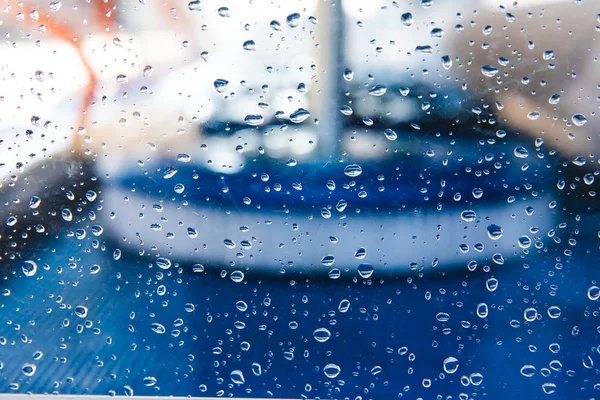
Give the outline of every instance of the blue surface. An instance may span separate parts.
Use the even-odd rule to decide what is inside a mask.
[[[597,364],[599,335],[598,303],[586,298],[587,289],[597,277],[597,244],[586,243],[598,221],[589,226],[589,218],[577,223],[572,215],[564,215],[569,228],[556,230],[565,242],[557,245],[548,238],[544,250],[531,252],[517,265],[491,266],[490,273],[460,273],[452,276],[426,270],[424,276],[373,279],[307,281],[300,276],[267,277],[247,272],[244,281],[238,284],[217,271],[193,272],[192,265],[173,266],[167,271],[156,269],[150,257],[126,254],[116,261],[112,256],[116,244],[100,241],[94,249],[92,234],[79,241],[68,233],[94,225],[83,208],[75,223],[58,225],[44,238],[6,260],[2,272],[4,296],[0,297],[2,316],[0,354],[0,392],[11,391],[9,383],[19,383],[18,392],[111,393],[124,394],[126,384],[137,394],[309,397],[433,398],[438,394],[455,397],[464,392],[475,398],[504,399],[511,396],[548,399],[540,386],[547,381],[557,384],[555,398],[588,398],[598,393],[598,368],[584,369],[581,359],[589,355]],[[443,359],[454,355],[460,362],[458,373],[441,378]],[[36,260],[40,269],[34,277],[25,277],[21,271],[22,260]],[[484,378],[481,386],[462,386],[460,377],[479,372]],[[333,337],[321,344],[312,337],[313,330],[327,326]],[[342,371],[336,379],[328,379],[321,370],[328,363],[338,364]],[[531,323],[523,322],[524,308],[536,307],[542,319]],[[560,360],[563,368],[543,378],[541,371],[552,360]],[[578,224],[582,230],[577,247],[564,244]],[[525,364],[535,364],[537,371],[533,378],[524,378],[518,371]],[[483,319],[474,314],[477,303],[487,302],[490,316]],[[486,290],[485,280],[492,275],[499,280],[499,287],[493,294]],[[240,369],[245,375],[245,385],[233,384],[229,373]],[[36,374],[29,378],[20,370],[26,361],[37,364]],[[559,306],[562,313],[559,319],[550,319],[545,312],[550,305]],[[76,317],[74,310],[79,304],[90,308],[87,318]],[[347,313],[337,311],[342,299],[352,302]],[[251,363],[261,363],[262,376],[253,376]],[[165,326],[165,335],[151,330],[154,321]],[[153,388],[143,385],[145,376],[158,378]],[[249,310],[242,312],[235,308],[238,300],[246,301]],[[556,355],[548,351],[550,343],[560,343],[561,349]],[[446,311],[451,319],[441,323],[435,315]],[[93,326],[78,333],[77,326],[91,320]],[[156,295],[159,284],[167,286],[164,296]],[[424,377],[433,380],[428,390],[421,385]],[[89,274],[94,263],[102,268],[96,275]],[[44,352],[40,361],[32,361],[36,350]],[[510,320],[520,320],[520,327],[510,327]],[[383,370],[374,376],[370,371],[378,365]],[[244,329],[236,329],[236,320],[246,323]],[[194,312],[186,312],[186,303],[194,304]],[[250,343],[249,351],[240,349],[243,341]],[[397,353],[404,345],[409,349],[405,356]],[[178,317],[184,321],[180,327],[173,326]],[[297,329],[289,328],[292,321],[299,323]],[[286,352],[293,352],[293,359],[286,359]],[[567,258],[564,253],[567,248],[573,251]],[[181,331],[176,338],[172,329]],[[409,354],[417,356],[411,363]]]

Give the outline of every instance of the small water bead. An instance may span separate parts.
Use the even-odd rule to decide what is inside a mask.
[[[401,22],[403,26],[408,27],[412,26],[412,25],[414,21],[413,15],[410,13],[405,13],[401,15]]]
[[[535,120],[539,119],[540,115],[540,113],[536,111],[532,111],[527,114],[528,119],[531,120]]]
[[[316,329],[313,333],[313,336],[315,340],[321,343],[323,343],[329,340],[331,336],[331,332],[326,328],[322,327],[324,328],[320,328]]]
[[[324,374],[329,378],[331,379],[335,378],[340,374],[341,370],[341,369],[338,365],[331,363],[326,365],[323,369]]]
[[[342,212],[346,209],[347,205],[348,204],[346,200],[342,199],[340,199],[336,205],[336,209],[338,212]]]
[[[33,195],[35,196],[32,196],[29,203],[29,207],[32,209],[37,209],[41,203],[41,201],[42,201],[40,197]]]
[[[588,121],[586,117],[584,115],[580,114],[574,114],[571,118],[572,121],[574,125],[579,126],[584,126]]]
[[[547,311],[548,316],[553,319],[556,319],[560,317],[561,315],[561,309],[557,306],[550,306]]]
[[[480,188],[474,188],[472,191],[472,196],[476,199],[480,199],[483,195],[483,190]]]
[[[236,270],[237,271],[233,271],[230,276],[231,280],[237,283],[242,282],[244,279],[244,274],[242,271]]]
[[[514,149],[514,155],[515,157],[523,159],[528,157],[529,155],[529,153],[527,149],[522,146],[519,146]]]
[[[397,133],[394,130],[390,129],[385,129],[384,132],[385,138],[391,141],[392,141],[396,140],[398,137]]]
[[[78,318],[86,318],[88,314],[88,309],[87,307],[82,305],[79,305],[75,307],[74,311]]]
[[[476,215],[475,211],[471,210],[465,210],[461,212],[461,219],[465,221],[466,222],[472,222],[476,220]]]
[[[165,179],[166,180],[171,178],[177,174],[178,170],[179,169],[172,167],[170,167],[166,169],[163,174],[163,179]]]
[[[38,267],[36,263],[32,260],[28,260],[23,262],[22,268],[23,274],[28,277],[31,277],[35,275],[37,271]]]
[[[545,61],[550,60],[554,58],[554,52],[551,50],[547,50],[543,52],[542,56]]]
[[[488,305],[485,303],[479,303],[476,308],[476,313],[478,317],[482,318],[486,318],[488,315]]]
[[[160,268],[165,270],[170,268],[172,264],[170,260],[164,257],[158,257],[156,260],[156,265]]]
[[[538,315],[537,310],[534,308],[530,307],[530,308],[525,309],[523,314],[524,318],[527,322],[531,322],[535,321]]]
[[[64,208],[61,212],[61,215],[64,220],[68,222],[72,221],[73,217],[72,213],[68,208]]]
[[[351,107],[347,105],[344,105],[340,107],[340,112],[344,115],[349,116],[353,114],[353,111]]]
[[[458,360],[454,357],[447,357],[443,362],[443,368],[445,372],[449,374],[453,374],[458,370],[459,366]]]
[[[302,108],[299,108],[299,109],[293,112],[290,116],[290,120],[294,123],[300,123],[304,121],[310,117],[310,113],[306,110]]]
[[[352,80],[354,76],[354,72],[350,69],[346,68],[344,71],[344,72],[343,76],[346,81],[352,81]]]
[[[430,37],[434,39],[440,39],[443,37],[444,33],[443,29],[439,28],[433,28],[430,32]]]
[[[201,11],[202,9],[201,1],[200,0],[196,0],[188,3],[188,9],[192,11]]]
[[[369,95],[379,97],[379,96],[383,96],[387,91],[387,87],[383,85],[376,85],[372,87],[368,92]]]
[[[363,259],[365,258],[367,254],[367,250],[365,248],[361,247],[362,248],[357,249],[354,255],[355,258],[358,259]]]
[[[300,25],[301,21],[301,15],[298,13],[292,13],[286,17],[286,22],[289,27],[294,28]]]
[[[529,377],[527,378],[534,376],[536,372],[536,370],[535,366],[531,365],[527,364],[529,365],[525,365],[521,368],[520,373],[525,377]]]
[[[488,278],[486,282],[486,287],[488,291],[493,292],[497,289],[499,283],[497,279],[495,278]]]
[[[518,238],[518,244],[520,248],[526,249],[530,247],[532,243],[531,239],[526,235],[524,235]]]
[[[166,330],[166,329],[162,324],[158,323],[154,322],[156,323],[152,323],[151,328],[155,333],[160,334],[165,334]]]
[[[550,96],[548,101],[549,103],[550,104],[555,105],[559,104],[561,98],[560,94],[554,94]]]
[[[325,255],[321,260],[321,264],[327,267],[328,267],[332,266],[335,262],[335,257],[332,255]]]
[[[489,77],[494,77],[499,71],[498,69],[490,65],[486,65],[481,67],[481,72],[484,76]]]
[[[226,247],[230,249],[234,249],[236,247],[236,243],[232,240],[230,239],[226,239],[223,241]]]
[[[282,29],[281,24],[276,20],[272,20],[270,23],[270,27],[275,31],[281,31]]]
[[[366,279],[370,278],[374,271],[374,267],[370,264],[360,264],[357,269],[358,272],[361,278]]]
[[[347,165],[344,169],[344,173],[346,176],[353,177],[357,177],[361,175],[362,173],[362,169],[360,165],[354,164],[349,164],[351,165]]]
[[[483,375],[480,373],[476,373],[478,372],[470,374],[469,379],[470,383],[475,386],[480,386],[483,380]]]
[[[196,264],[192,267],[192,271],[195,273],[201,273],[205,271],[205,269],[203,265],[201,264]]]
[[[31,363],[25,363],[22,368],[22,370],[23,374],[29,377],[34,375],[37,369],[37,367],[35,364]]]
[[[156,385],[158,379],[153,376],[147,376],[143,378],[143,385],[149,387]]]
[[[600,289],[599,287],[594,285],[594,286],[589,287],[587,291],[587,295],[588,299],[592,301],[598,301],[596,300],[600,299]]]
[[[255,51],[256,49],[256,44],[254,40],[247,40],[242,45],[244,50],[249,51]]]
[[[260,364],[258,363],[253,363],[251,367],[252,371],[255,376],[261,376],[262,372],[262,368]]]
[[[193,238],[191,239],[197,238],[198,234],[197,230],[191,227],[188,227],[187,229],[187,233],[188,237]]]
[[[227,7],[223,6],[218,9],[218,12],[219,16],[227,18],[228,17],[230,17],[230,9]]]
[[[227,86],[229,83],[230,82],[225,79],[216,79],[213,84],[215,88],[218,93],[223,93],[227,88]]]
[[[241,385],[245,383],[245,379],[242,371],[238,370],[235,370],[230,373],[230,378],[232,382],[238,385]]]
[[[556,384],[549,382],[547,383],[543,383],[542,385],[542,389],[545,394],[551,394],[555,393],[556,389]]]
[[[264,118],[262,115],[254,114],[249,114],[244,118],[244,122],[249,125],[252,126],[256,126],[260,125],[264,122]]]
[[[500,239],[503,235],[503,231],[501,227],[500,226],[495,224],[492,224],[487,227],[487,231],[488,235],[492,240],[496,240]]]
[[[185,190],[185,186],[183,184],[179,183],[174,186],[174,191],[178,194],[182,194]]]
[[[346,313],[349,309],[350,305],[350,301],[346,299],[342,299],[344,300],[341,300],[338,307],[338,311],[342,313]]]
[[[448,70],[452,67],[453,63],[451,59],[448,55],[445,55],[441,57],[442,65],[444,69]]]

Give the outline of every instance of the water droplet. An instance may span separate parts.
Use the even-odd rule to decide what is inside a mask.
[[[503,235],[503,231],[501,227],[500,226],[495,224],[492,224],[487,227],[488,236],[493,240],[497,240],[500,239]]]
[[[448,55],[444,55],[441,59],[443,68],[447,70],[451,68],[453,63],[451,59]]]
[[[368,94],[374,96],[381,96],[385,94],[387,90],[387,87],[383,85],[374,85],[368,92]]]
[[[381,366],[377,365],[372,368],[370,372],[371,372],[372,375],[376,375],[382,372],[383,370],[383,368]]]
[[[260,376],[262,373],[262,368],[260,364],[258,363],[253,363],[252,366],[252,371],[255,376]]]
[[[248,40],[243,43],[243,49],[249,51],[255,51],[256,49],[256,44],[254,40]]]
[[[551,50],[545,50],[542,55],[544,60],[550,60],[554,58],[554,52]]]
[[[154,322],[156,323],[152,323],[151,328],[155,333],[160,334],[165,334],[166,330],[166,329],[162,324],[158,323]]]
[[[295,123],[300,123],[306,120],[310,115],[310,113],[306,110],[302,108],[299,108],[299,109],[293,112],[290,116],[290,120]]]
[[[545,394],[551,394],[555,393],[556,389],[556,384],[549,382],[542,384],[542,388]]]
[[[170,167],[166,169],[163,174],[163,178],[166,179],[164,180],[172,178],[178,171],[178,169],[173,167]]]
[[[493,77],[499,72],[498,69],[490,65],[486,65],[482,67],[481,68],[481,72],[484,76],[489,77]]]
[[[536,309],[531,307],[526,309],[525,308],[523,315],[525,320],[529,322],[532,322],[536,320],[538,314]]]
[[[529,155],[529,153],[527,149],[522,146],[519,146],[514,149],[514,153],[515,157],[523,159],[523,158],[527,158]]]
[[[374,271],[374,267],[370,264],[364,263],[365,264],[360,264],[357,268],[357,270],[361,278],[366,279],[370,278]]]
[[[595,301],[599,299],[600,299],[600,288],[597,286],[592,286],[588,288],[587,292],[587,296],[590,300]]]
[[[420,54],[430,54],[433,52],[433,48],[431,46],[427,45],[420,45],[415,47],[415,53]]]
[[[532,365],[525,365],[521,368],[520,373],[525,377],[530,377],[534,376],[536,372],[536,368]]]
[[[233,271],[230,276],[231,280],[237,283],[242,282],[244,279],[244,274],[242,271],[236,270],[237,271]]]
[[[34,276],[36,273],[38,268],[37,264],[33,261],[32,260],[28,260],[23,262],[22,268],[23,274],[28,277]]]
[[[296,13],[291,13],[293,14],[288,15],[286,19],[287,25],[292,28],[293,28],[297,27],[300,23],[301,22],[301,18],[300,14]]]
[[[332,266],[335,262],[335,257],[332,255],[325,255],[321,260],[321,264],[328,267]]]
[[[250,114],[246,116],[244,120],[248,125],[255,126],[261,125],[264,121],[264,117],[262,115],[254,114]]]
[[[153,376],[147,376],[143,378],[143,385],[149,387],[154,386],[157,382],[157,378],[156,378]]]
[[[586,117],[584,115],[580,114],[574,114],[571,118],[572,122],[577,126],[581,126],[585,125],[588,121]]]
[[[446,373],[450,374],[454,374],[458,369],[459,365],[458,360],[454,357],[447,357],[443,362],[443,368]]]
[[[338,311],[342,313],[346,313],[349,309],[350,305],[350,301],[346,299],[342,299],[344,300],[341,300],[339,305],[338,307]]]
[[[346,68],[344,71],[344,72],[343,76],[346,81],[352,81],[352,80],[354,76],[354,72],[350,69]]]
[[[174,188],[175,193],[180,194],[182,194],[185,190],[185,186],[183,184],[179,183],[175,185]]]
[[[559,104],[561,98],[560,94],[553,94],[549,99],[549,104],[550,104],[554,105]]]
[[[357,249],[354,255],[355,258],[358,259],[363,259],[366,257],[367,251],[365,248],[361,247],[362,248]]]
[[[442,38],[444,33],[443,29],[439,28],[435,28],[430,31],[430,37],[436,39],[440,39]]]
[[[476,215],[475,211],[471,210],[465,210],[461,212],[461,219],[467,222],[472,222],[476,220]]]
[[[273,30],[277,31],[281,31],[282,29],[281,25],[278,21],[274,20],[270,22],[270,26]]]
[[[143,69],[143,77],[147,78],[152,76],[154,70],[152,66],[148,65],[146,65]]]
[[[401,15],[401,21],[402,25],[406,27],[410,27],[413,24],[414,20],[413,15],[410,13],[405,13]]]
[[[238,370],[235,370],[230,373],[230,377],[233,383],[240,385],[244,384],[245,382],[244,376],[242,371]]]
[[[92,274],[94,275],[100,272],[101,268],[98,264],[93,264],[95,265],[90,266],[90,274]]]
[[[497,279],[495,278],[488,278],[486,282],[486,287],[488,291],[493,292],[497,289],[499,283]]]
[[[76,315],[80,318],[86,318],[88,314],[88,308],[82,305],[79,305],[75,307],[74,311]]]
[[[49,4],[49,7],[52,12],[58,12],[62,7],[62,2],[60,1],[54,1]]]
[[[25,363],[22,368],[22,372],[27,376],[29,377],[34,375],[36,371],[37,367],[35,364],[31,363]]]
[[[476,313],[478,317],[482,318],[486,318],[488,315],[488,305],[485,303],[479,303],[476,308]]]
[[[353,177],[357,177],[362,174],[362,169],[360,165],[354,164],[349,164],[351,165],[347,165],[344,169],[344,173],[346,176]]]
[[[188,9],[192,11],[201,11],[202,9],[201,1],[200,0],[196,0],[188,3]]]
[[[396,132],[394,130],[390,129],[385,129],[384,132],[386,139],[392,141],[396,140],[398,136]]]
[[[340,374],[341,370],[341,369],[338,365],[331,363],[326,365],[323,369],[324,374],[329,378],[331,379],[335,378]]]
[[[219,16],[224,17],[230,17],[230,11],[228,7],[220,7],[218,10],[218,12]]]
[[[476,199],[480,199],[483,195],[483,190],[480,188],[474,188],[472,191],[472,196]]]
[[[224,242],[225,246],[230,249],[234,249],[236,246],[235,242],[233,240],[229,239],[225,239]]]
[[[321,343],[325,342],[329,340],[331,336],[331,332],[326,328],[317,328],[313,333],[313,335],[314,339]]]
[[[571,162],[575,165],[578,166],[582,167],[581,166],[585,165],[587,161],[585,157],[583,156],[578,156]]]
[[[518,238],[518,244],[521,248],[526,249],[530,247],[532,242],[530,238],[526,235],[524,235]]]
[[[18,221],[17,217],[13,216],[11,216],[7,218],[6,223],[7,226],[14,226]]]
[[[166,270],[170,268],[172,264],[170,259],[163,257],[158,257],[155,262],[156,262],[156,265],[161,269],[162,269]]]
[[[214,86],[217,92],[219,93],[223,93],[226,89],[229,82],[230,81],[228,81],[224,79],[216,79],[214,82]]]
[[[41,203],[41,198],[37,196],[33,195],[35,196],[32,196],[29,203],[29,207],[32,209],[34,209],[38,208]]]
[[[559,318],[561,315],[561,309],[557,306],[551,306],[547,309],[547,313],[550,318],[555,319]]]

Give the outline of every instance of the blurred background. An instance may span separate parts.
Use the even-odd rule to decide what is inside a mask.
[[[597,270],[600,230],[597,199],[599,137],[596,120],[600,83],[597,72],[599,20],[594,2],[566,0],[421,2],[339,0],[247,1],[242,2],[114,0],[18,2],[1,2],[0,135],[1,259],[0,392],[13,393],[339,398],[503,398],[511,394],[534,398],[594,398],[600,391],[600,293]]]

